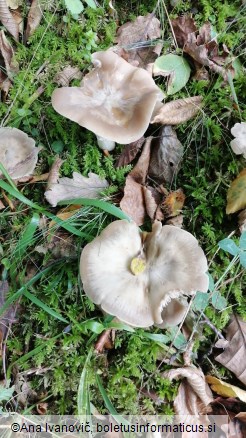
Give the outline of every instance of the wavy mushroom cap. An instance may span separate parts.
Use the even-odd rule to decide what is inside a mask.
[[[142,136],[147,129],[154,109],[157,102],[163,99],[163,94],[147,71],[133,66],[112,51],[97,52],[92,55],[92,61],[95,67],[91,72],[86,75],[81,83],[81,87],[64,87],[54,91],[52,97],[52,104],[55,110],[60,114],[76,122],[80,125],[92,131],[98,136],[123,144],[127,144],[137,140]]]
[[[100,305],[104,311],[131,325],[138,327],[148,327],[154,324],[165,325],[177,325],[182,319],[187,308],[179,298],[184,295],[194,294],[197,290],[207,292],[208,288],[207,263],[206,258],[196,239],[189,233],[181,229],[167,225],[162,227],[161,223],[154,223],[152,232],[145,236],[138,228],[135,223],[120,220],[112,223],[96,238],[84,248],[81,255],[80,270],[84,291],[95,304]]]
[[[13,179],[16,179],[28,176],[33,172],[37,162],[39,149],[38,147],[35,147],[35,141],[24,132],[16,128],[7,128],[0,128],[0,161]],[[0,178],[2,175],[0,171]]]

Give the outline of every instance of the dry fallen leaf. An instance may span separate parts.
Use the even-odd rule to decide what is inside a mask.
[[[198,64],[203,65],[220,74],[227,80],[228,72],[235,73],[231,66],[228,49],[223,44],[223,52],[219,54],[219,49],[217,41],[212,36],[211,24],[207,22],[198,31],[194,21],[190,16],[183,16],[171,21],[176,39],[179,47],[182,48],[184,52],[190,55]]]
[[[142,147],[146,139],[142,136],[140,139],[125,146],[123,150],[116,163],[116,167],[120,167],[125,166],[131,163],[134,159]]]
[[[226,214],[231,214],[246,208],[246,168],[241,171],[237,177],[231,184],[227,193],[227,199]]]
[[[169,370],[163,373],[163,377],[167,378],[172,381],[174,379],[184,379],[179,387],[178,394],[174,402],[174,409],[176,415],[205,415],[210,409],[209,404],[213,401],[213,397],[209,387],[206,382],[203,372],[199,369],[193,366],[184,366],[186,367]]]
[[[218,394],[224,397],[237,397],[246,404],[246,391],[242,389],[228,383],[224,382],[221,380],[213,376],[206,376],[206,381],[211,385],[211,389]]]
[[[95,345],[95,348],[96,352],[101,354],[106,349],[112,349],[114,346],[115,330],[113,329],[108,329],[104,331],[103,331],[99,337]]]
[[[143,187],[143,191],[146,211],[149,217],[153,220],[157,220],[161,221],[165,218],[159,206],[161,202],[163,196],[154,188],[150,186],[146,186],[148,187]]]
[[[18,72],[18,64],[13,61],[14,51],[11,45],[7,39],[3,30],[1,30],[0,33],[0,88],[3,92],[3,99],[4,101],[8,93],[10,87],[13,74]]]
[[[116,42],[118,44],[112,48],[116,52],[130,63],[141,68],[146,68],[149,63],[153,62],[160,54],[162,47],[162,43],[158,42],[148,46],[147,40],[155,40],[161,37],[160,21],[152,14],[148,14],[145,16],[138,16],[134,22],[128,22],[124,24],[118,29]]]
[[[167,225],[172,225],[177,227],[182,228],[183,224],[183,216],[181,213],[180,215],[170,218],[164,223]]]
[[[4,26],[5,26],[8,31],[14,38],[17,42],[19,39],[19,26],[17,22],[15,20],[11,12],[10,11],[8,6],[6,0],[0,0],[0,20]]]
[[[38,0],[32,0],[32,2],[28,15],[27,20],[27,24],[25,36],[27,42],[29,38],[34,32],[39,25],[42,18],[43,12],[43,7],[44,3],[42,1]]]
[[[154,113],[154,117],[151,121],[151,123],[160,123],[164,125],[175,125],[183,123],[191,119],[197,114],[201,107],[202,97],[200,96],[195,96],[188,98],[175,100],[161,106],[158,111]]]
[[[215,358],[217,361],[234,373],[239,380],[246,385],[246,322],[242,320],[242,318],[234,315],[226,331],[226,338],[228,342],[223,352]],[[214,347],[218,347],[217,342]]]
[[[169,194],[165,199],[161,206],[162,211],[163,210],[165,218],[167,218],[177,216],[180,214],[184,204],[185,198],[185,196],[182,189],[178,189],[177,191],[174,191]]]
[[[150,157],[150,152],[152,137],[149,137],[146,141],[141,155],[136,165],[133,169],[128,175],[126,179],[126,183],[124,189],[124,195],[120,203],[121,209],[131,217],[139,226],[143,224],[146,214],[145,203],[143,189],[143,185],[146,179],[148,170]]]
[[[66,178],[68,177],[59,178],[57,183],[52,183],[49,185],[49,189],[45,192],[45,196],[48,202],[54,207],[56,206],[58,202],[63,201],[79,198],[98,198],[100,194],[104,189],[108,187],[108,182],[104,179],[100,179],[100,177],[93,173],[89,173],[88,178],[87,178],[76,172],[73,173],[73,178]]]
[[[71,65],[67,65],[63,70],[56,74],[55,79],[54,77],[54,82],[62,86],[68,86],[73,79],[77,79],[81,80],[83,76],[82,72],[80,71],[78,67],[72,67]]]
[[[176,134],[171,126],[164,126],[160,132],[160,137],[155,143],[153,147],[151,152],[150,163],[148,172],[150,177],[159,182],[160,184],[164,182],[171,183],[174,179],[179,169],[181,162],[183,154],[183,147],[178,139]]]

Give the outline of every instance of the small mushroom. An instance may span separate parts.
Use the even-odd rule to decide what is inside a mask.
[[[28,176],[32,173],[36,165],[40,148],[35,147],[35,141],[25,133],[19,129],[15,128],[3,127],[5,128],[0,128],[0,161],[13,179],[17,179]],[[2,173],[0,171],[0,178],[2,177]]]
[[[233,152],[238,155],[239,154],[243,154],[243,157],[246,158],[246,122],[240,122],[242,123],[237,123],[232,127],[231,132],[235,138],[230,142]]]
[[[182,320],[187,308],[187,303],[182,302],[184,295],[191,295],[198,291],[207,292],[208,288],[207,263],[206,258],[196,239],[187,231],[168,225],[162,226],[160,222],[155,222],[151,233],[141,232],[135,223],[121,220],[112,223],[104,229],[102,233],[84,248],[81,255],[80,270],[84,291],[95,304],[100,305],[104,311],[131,325],[138,327],[148,327],[154,324],[162,326],[178,324]]]
[[[128,144],[139,139],[146,131],[150,122],[153,111],[157,103],[163,99],[163,94],[147,71],[141,68],[135,67],[130,64],[112,51],[103,51],[92,54],[92,61],[95,68],[82,79],[81,87],[63,87],[54,91],[52,97],[52,104],[55,110],[60,114],[76,122],[80,125],[90,130],[99,136],[111,141],[123,144]]]

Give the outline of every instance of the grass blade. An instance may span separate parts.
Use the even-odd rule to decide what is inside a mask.
[[[129,222],[133,220],[125,213],[120,209],[114,205],[105,201],[96,199],[82,198],[77,198],[79,199],[68,200],[60,202],[59,203],[58,205],[71,205],[75,204],[87,206],[93,206],[98,208],[120,219],[125,219],[129,221]]]
[[[31,301],[46,312],[55,318],[59,320],[68,324],[69,322],[58,313],[54,310],[48,306],[40,300],[34,295],[26,290],[24,293],[25,296]]]
[[[87,367],[92,355],[93,349],[91,348],[87,356],[84,367],[81,374],[78,391],[77,399],[77,403],[78,415],[81,416],[88,414],[87,410],[88,400],[88,396],[89,388],[87,380]]]

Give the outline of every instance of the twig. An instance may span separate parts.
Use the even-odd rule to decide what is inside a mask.
[[[201,312],[201,314],[204,319],[204,323],[205,323],[215,332],[218,337],[219,338],[225,340],[226,340],[224,336],[222,334],[211,322],[204,313],[205,312]],[[200,321],[200,323],[203,323],[203,321]]]

